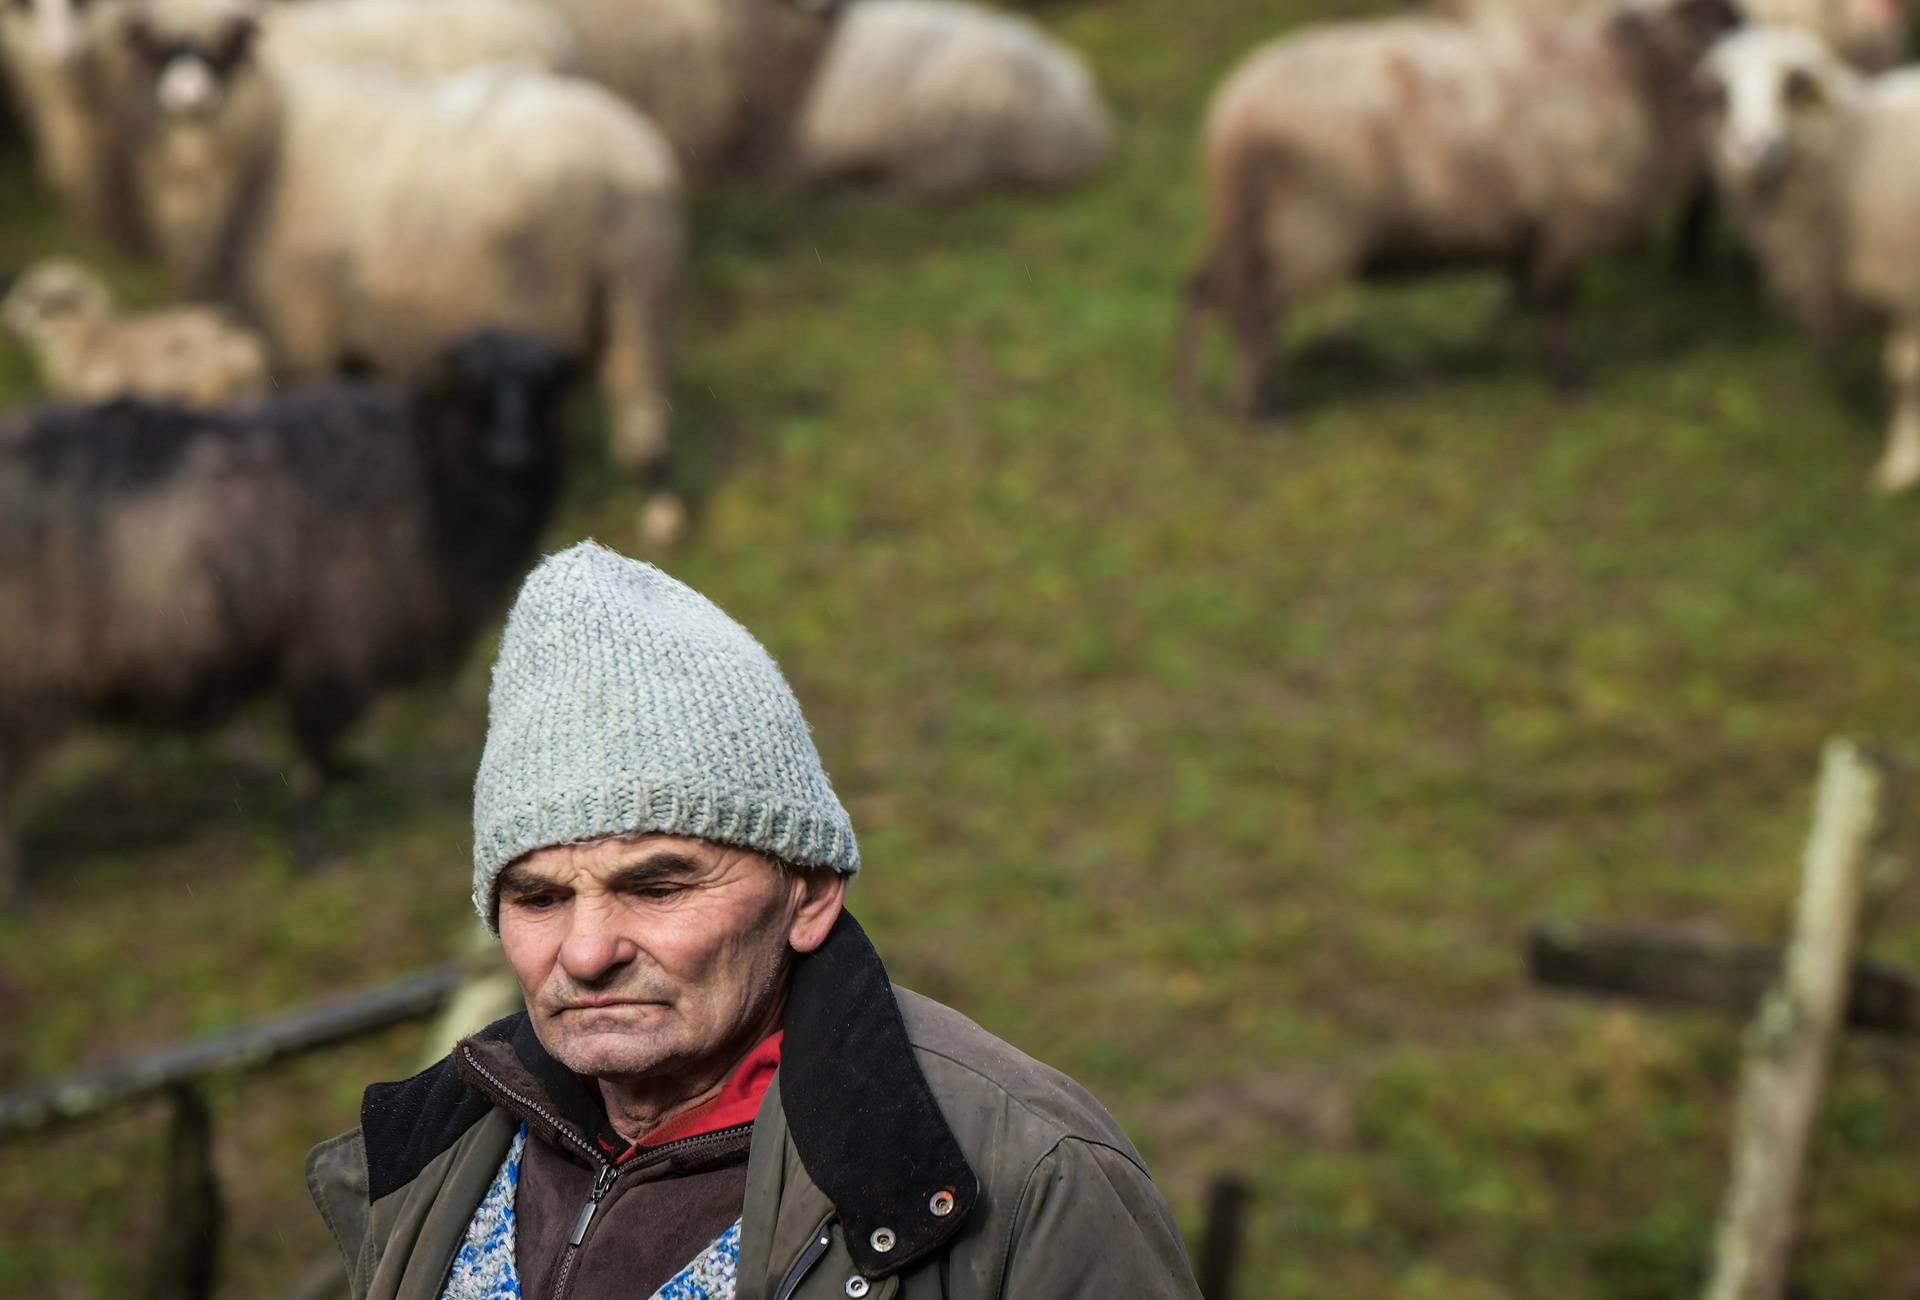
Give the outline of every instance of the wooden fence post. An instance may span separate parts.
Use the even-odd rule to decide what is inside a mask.
[[[1780,1300],[1794,1237],[1806,1149],[1824,1092],[1834,1041],[1843,1021],[1859,925],[1865,866],[1881,823],[1884,779],[1878,767],[1850,742],[1835,739],[1825,747],[1813,827],[1805,850],[1804,875],[1781,981],[1767,996],[1748,1031],[1733,1146],[1732,1177],[1718,1230],[1708,1300]]]
[[[210,1300],[214,1293],[223,1223],[223,1207],[213,1159],[213,1121],[203,1093],[193,1086],[179,1086],[170,1091],[171,1114],[159,1198],[145,1291],[146,1300]]]
[[[1245,1180],[1230,1174],[1217,1176],[1210,1186],[1205,1230],[1199,1254],[1198,1280],[1203,1300],[1231,1300],[1233,1277],[1238,1260],[1245,1211],[1252,1195],[1252,1189]]]

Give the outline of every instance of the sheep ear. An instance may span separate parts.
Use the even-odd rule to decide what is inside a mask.
[[[215,62],[222,73],[231,71],[247,58],[255,45],[259,30],[258,22],[253,16],[247,15],[239,18],[231,25],[224,38]]]
[[[144,17],[136,15],[128,20],[123,30],[126,46],[137,56],[147,63],[157,63],[158,43],[152,28]]]

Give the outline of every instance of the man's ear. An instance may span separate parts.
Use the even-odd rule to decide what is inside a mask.
[[[789,933],[789,945],[797,954],[812,953],[824,943],[842,909],[847,882],[846,874],[826,869],[795,871],[792,883],[800,892],[800,900]]]

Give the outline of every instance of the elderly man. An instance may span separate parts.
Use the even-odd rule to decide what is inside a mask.
[[[842,899],[860,860],[851,824],[825,776],[797,702],[765,649],[712,603],[658,570],[587,543],[548,559],[528,579],[509,618],[491,683],[489,730],[475,787],[474,900],[523,988],[527,1009],[460,1043],[447,1059],[409,1080],[367,1089],[359,1129],[321,1145],[308,1160],[309,1186],[347,1261],[354,1296],[394,1300],[647,1297],[773,1300],[1198,1296],[1175,1225],[1128,1139],[1090,1094],[944,1007],[895,987]]]

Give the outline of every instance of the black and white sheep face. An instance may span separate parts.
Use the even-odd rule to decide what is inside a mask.
[[[1797,157],[1824,146],[1822,138],[1833,129],[1834,111],[1847,95],[1853,75],[1811,34],[1783,28],[1757,28],[1731,36],[1711,50],[1701,72],[1712,163],[1721,183],[1736,193],[1756,200],[1768,197],[1790,177]]]
[[[164,118],[180,121],[200,121],[217,115],[231,98],[236,79],[250,67],[258,26],[251,16],[235,15],[205,31],[173,32],[135,19],[129,30],[129,41],[142,63],[150,83],[153,105]]]

